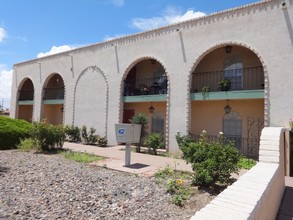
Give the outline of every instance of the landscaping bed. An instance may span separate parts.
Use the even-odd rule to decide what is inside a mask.
[[[0,151],[0,219],[189,219],[195,212],[203,207],[216,196],[204,191],[199,190],[195,187],[191,196],[185,203],[183,207],[176,206],[172,201],[172,196],[167,191],[165,186],[157,183],[155,177],[149,178],[80,163],[71,160],[65,159],[62,154],[45,154],[29,152],[25,152],[17,150],[11,150],[7,151]]]

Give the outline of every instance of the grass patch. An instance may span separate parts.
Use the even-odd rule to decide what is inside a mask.
[[[60,154],[64,156],[66,159],[73,160],[77,162],[84,163],[90,163],[96,161],[102,160],[105,158],[103,157],[92,154],[87,153],[85,152],[81,152],[65,151],[61,151]]]
[[[241,156],[241,157],[238,163],[238,166],[241,168],[249,170],[250,169],[254,166],[256,165],[256,161],[252,159],[248,158],[244,156]]]
[[[17,147],[20,150],[27,152],[34,150],[38,150],[36,151],[40,150],[36,145],[34,140],[31,138],[28,138],[21,140]]]

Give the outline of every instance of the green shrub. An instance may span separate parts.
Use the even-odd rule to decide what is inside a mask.
[[[92,145],[96,144],[97,140],[97,136],[95,135],[96,129],[95,129],[92,127],[91,127],[89,132],[88,133],[87,128],[86,126],[82,126],[81,132],[82,138],[84,143],[88,145]]]
[[[15,119],[7,118],[9,117],[0,116],[0,150],[13,149],[17,148],[17,145],[20,143],[21,139],[24,139],[31,136],[32,127],[31,123],[29,123],[23,120]]]
[[[149,148],[149,152],[150,152],[150,148],[152,149],[153,153],[153,154],[157,155],[157,149],[163,148],[164,146],[164,140],[162,134],[158,133],[153,133],[151,134],[146,138],[145,143],[148,147]]]
[[[68,139],[68,141],[73,142],[80,142],[81,140],[80,134],[80,130],[77,126],[71,125],[72,126],[66,125],[65,128],[65,133]]]
[[[141,126],[141,130],[140,143],[136,145],[136,152],[140,152],[140,149],[144,142],[144,140],[147,135],[146,128],[147,130],[147,125],[148,121],[146,116],[142,113],[138,113],[134,115],[130,121],[133,124],[140,124]]]
[[[216,182],[225,183],[225,184],[229,183],[231,173],[238,172],[238,167],[239,155],[237,150],[232,143],[224,139],[225,138],[221,135],[218,141],[208,143],[206,136],[206,132],[202,132],[202,133],[198,142],[190,142],[183,144],[184,142],[179,141],[183,139],[178,133],[176,137],[178,141],[179,140],[178,144],[183,153],[183,157],[187,162],[192,164],[192,167],[195,172],[193,179],[194,183],[201,186],[207,186],[216,184]]]
[[[39,123],[35,123],[33,124],[33,128],[32,137],[36,144],[38,148],[42,150],[42,151],[46,151],[53,150],[58,148],[62,148],[65,138],[65,134],[63,126],[59,125],[55,126],[55,125],[48,124],[45,122],[41,122]]]
[[[106,137],[102,137],[98,136],[97,139],[97,145],[100,147],[106,147],[107,145],[107,141]]]

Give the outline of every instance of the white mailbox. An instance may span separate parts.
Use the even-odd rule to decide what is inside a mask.
[[[130,166],[131,156],[131,144],[134,143],[139,143],[140,141],[141,129],[141,125],[139,124],[115,124],[115,127],[116,139],[118,143],[126,143],[125,152],[125,163],[124,165],[125,167]]]
[[[117,142],[122,143],[139,143],[140,141],[141,129],[141,125],[139,124],[115,124],[116,140]]]

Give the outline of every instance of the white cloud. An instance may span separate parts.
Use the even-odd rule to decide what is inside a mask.
[[[124,0],[110,0],[113,2],[111,3],[118,7],[122,7],[124,4]]]
[[[103,39],[103,41],[109,41],[113,39],[119,38],[127,35],[124,34],[118,34],[114,36],[110,36],[106,35]]]
[[[6,70],[5,67],[6,69],[5,65],[1,65],[0,63],[0,105],[2,105],[2,99],[4,102],[4,108],[9,108],[10,106],[11,93],[12,79],[12,70]]]
[[[6,38],[7,34],[5,30],[6,29],[4,29],[0,27],[0,42],[1,42]]]
[[[75,48],[75,47],[67,45],[62,45],[64,46],[53,46],[50,51],[46,52],[42,52],[37,55],[37,58],[42,58],[40,57],[48,56],[54,54],[55,54],[67,51]]]
[[[204,16],[206,15],[205,13],[197,11],[195,11],[192,9],[189,10],[184,13],[181,13],[177,8],[173,7],[169,7],[163,12],[162,16],[158,17],[148,18],[136,18],[132,20],[131,25],[133,27],[142,31],[148,30],[175,23]]]

